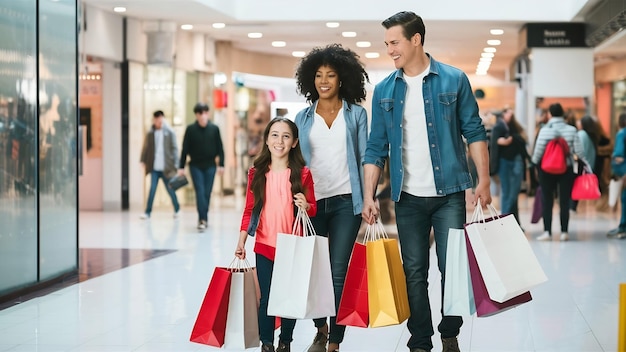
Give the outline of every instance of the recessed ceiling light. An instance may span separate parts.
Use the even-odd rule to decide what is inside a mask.
[[[487,73],[487,71],[479,70],[481,71],[477,70],[476,73],[476,75],[486,75]]]
[[[340,23],[336,22],[327,22],[326,25],[328,28],[338,28],[340,25]]]
[[[481,57],[486,58],[493,58],[495,55],[492,53],[481,53]]]
[[[490,32],[492,35],[502,35],[504,32],[504,30],[500,29],[491,29]]]
[[[284,41],[273,41],[272,44],[273,47],[284,47],[286,46],[286,42]]]
[[[352,37],[356,37],[358,33],[350,31],[344,31],[346,32],[342,32],[342,36],[347,38],[350,37],[350,38]]]
[[[496,46],[501,44],[501,41],[496,39],[491,39],[493,40],[487,40],[487,44],[491,46]]]
[[[213,23],[212,26],[213,28],[220,29],[225,28],[225,23]]]
[[[381,55],[377,52],[367,52],[366,54],[365,52],[365,57],[370,59],[379,58],[380,56]]]
[[[303,57],[307,54],[303,51],[293,51],[292,54],[292,56],[297,57]]]
[[[181,24],[181,29],[184,30],[189,30],[193,29],[193,25],[189,24],[183,24],[182,26]]]
[[[481,62],[492,62],[493,58],[489,57],[482,57],[478,60]]]
[[[356,42],[356,44],[357,47],[366,48],[371,46],[371,42],[367,41],[360,41]]]
[[[477,64],[477,68],[489,68],[491,63],[489,62],[480,62]]]
[[[252,32],[247,34],[248,37],[254,39],[262,38],[262,33],[258,32]]]
[[[482,50],[485,52],[491,53],[495,53],[497,51],[496,48],[492,47],[486,47]]]
[[[121,13],[126,12],[126,8],[124,7],[114,7],[114,12]]]

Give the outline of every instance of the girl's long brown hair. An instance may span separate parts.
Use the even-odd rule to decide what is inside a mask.
[[[259,209],[264,203],[265,196],[266,174],[270,169],[271,161],[271,155],[267,143],[266,144],[271,127],[276,123],[284,123],[288,125],[291,131],[294,141],[298,141],[298,129],[294,122],[284,117],[278,117],[271,120],[265,128],[263,136],[264,137],[262,150],[254,161],[255,173],[252,182],[251,189],[254,195],[254,208]],[[290,178],[292,194],[305,193],[302,183],[301,177],[302,169],[306,164],[301,152],[299,143],[294,147],[290,149],[288,156],[288,166],[291,170]]]

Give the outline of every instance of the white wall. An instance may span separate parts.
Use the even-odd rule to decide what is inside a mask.
[[[531,67],[532,83],[530,92],[532,96],[539,97],[592,97],[594,93],[594,73],[593,52],[593,48],[533,48],[531,54]]]
[[[145,133],[145,119],[153,120],[149,112],[144,111],[144,90],[145,74],[144,65],[137,63],[130,63],[129,70],[129,98],[133,98],[129,100],[129,207],[131,211],[140,211],[144,209],[144,201],[147,197],[147,194],[144,198],[144,183],[146,179],[143,168],[139,162]]]
[[[102,184],[103,210],[121,210],[121,204],[121,110],[120,89],[121,85],[120,70],[117,63],[107,62],[103,62],[102,67],[103,73],[102,77],[103,91],[102,96],[103,102],[102,107],[103,111],[102,126],[102,167],[103,173]]]
[[[122,46],[123,40],[122,22],[122,17],[112,13],[90,6],[85,6],[86,17],[79,38],[80,53],[115,61],[120,62],[123,56]]]

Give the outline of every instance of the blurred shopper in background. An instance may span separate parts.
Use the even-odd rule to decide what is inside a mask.
[[[532,161],[538,171],[538,175],[539,183],[542,189],[542,214],[544,226],[544,233],[536,238],[542,241],[552,241],[552,216],[554,201],[554,194],[558,188],[558,192],[560,213],[560,224],[561,228],[560,241],[567,241],[569,238],[568,230],[569,224],[569,212],[571,201],[571,193],[575,176],[573,170],[573,164],[571,154],[582,155],[582,148],[579,141],[576,128],[566,123],[563,116],[564,112],[560,103],[554,103],[548,108],[549,116],[548,122],[541,129],[538,134],[532,157]],[[540,166],[548,142],[560,135],[566,140],[569,147],[570,156],[567,157],[567,168],[564,174],[554,174],[546,173]]]
[[[162,180],[174,207],[174,218],[178,217],[180,209],[176,194],[173,189],[168,186],[169,180],[176,175],[176,171],[178,162],[178,148],[175,134],[165,120],[163,111],[159,110],[153,113],[153,123],[144,140],[140,161],[143,164],[146,175],[150,174],[151,178],[151,185],[145,211],[141,216],[142,219],[149,219],[151,214],[154,199],[159,179]]]
[[[498,156],[497,167],[497,173],[499,177],[501,186],[501,210],[502,214],[513,214],[520,224],[519,216],[518,199],[526,168],[525,164],[528,154],[526,150],[526,139],[523,128],[516,120],[512,108],[505,108],[498,119],[491,133],[491,143],[490,152],[494,153]]]
[[[222,175],[224,168],[224,151],[221,136],[218,126],[209,121],[209,108],[207,104],[202,103],[198,103],[192,108],[196,118],[195,122],[187,126],[184,136],[178,174],[184,176],[184,169],[188,155],[190,159],[189,164],[190,172],[195,191],[198,216],[198,230],[203,230],[207,228],[208,224],[208,212],[210,205],[210,200],[216,172]]]

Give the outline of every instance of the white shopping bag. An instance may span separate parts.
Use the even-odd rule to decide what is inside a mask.
[[[233,264],[231,262],[232,273],[224,342],[223,347],[227,349],[244,349],[258,347],[260,344],[258,325],[258,318],[257,297],[255,281],[256,272],[250,266],[246,260],[243,261],[237,260],[237,267],[233,268]]]
[[[303,235],[285,234],[279,233],[277,237],[276,250],[268,303],[268,315],[297,319],[308,319],[335,316],[336,311],[332,278],[329,255],[328,241],[326,237],[316,236],[309,218],[305,211],[299,209],[296,219],[293,233]]]
[[[464,229],[449,229],[447,241],[446,260],[443,303],[443,311],[444,315],[462,316],[469,316],[475,313],[476,309],[473,292],[469,267],[465,233]]]
[[[623,181],[623,177],[621,177],[616,180],[617,179],[611,179],[609,185],[609,189],[608,204],[610,207],[614,207],[617,203],[617,201],[620,197],[622,191]]]
[[[492,218],[485,219],[481,207],[477,205],[471,222],[465,225],[465,229],[473,250],[490,298],[495,301],[501,303],[527,291],[539,284],[545,282],[547,278],[531,248],[527,239],[513,215],[498,216],[494,206],[488,205]]]

